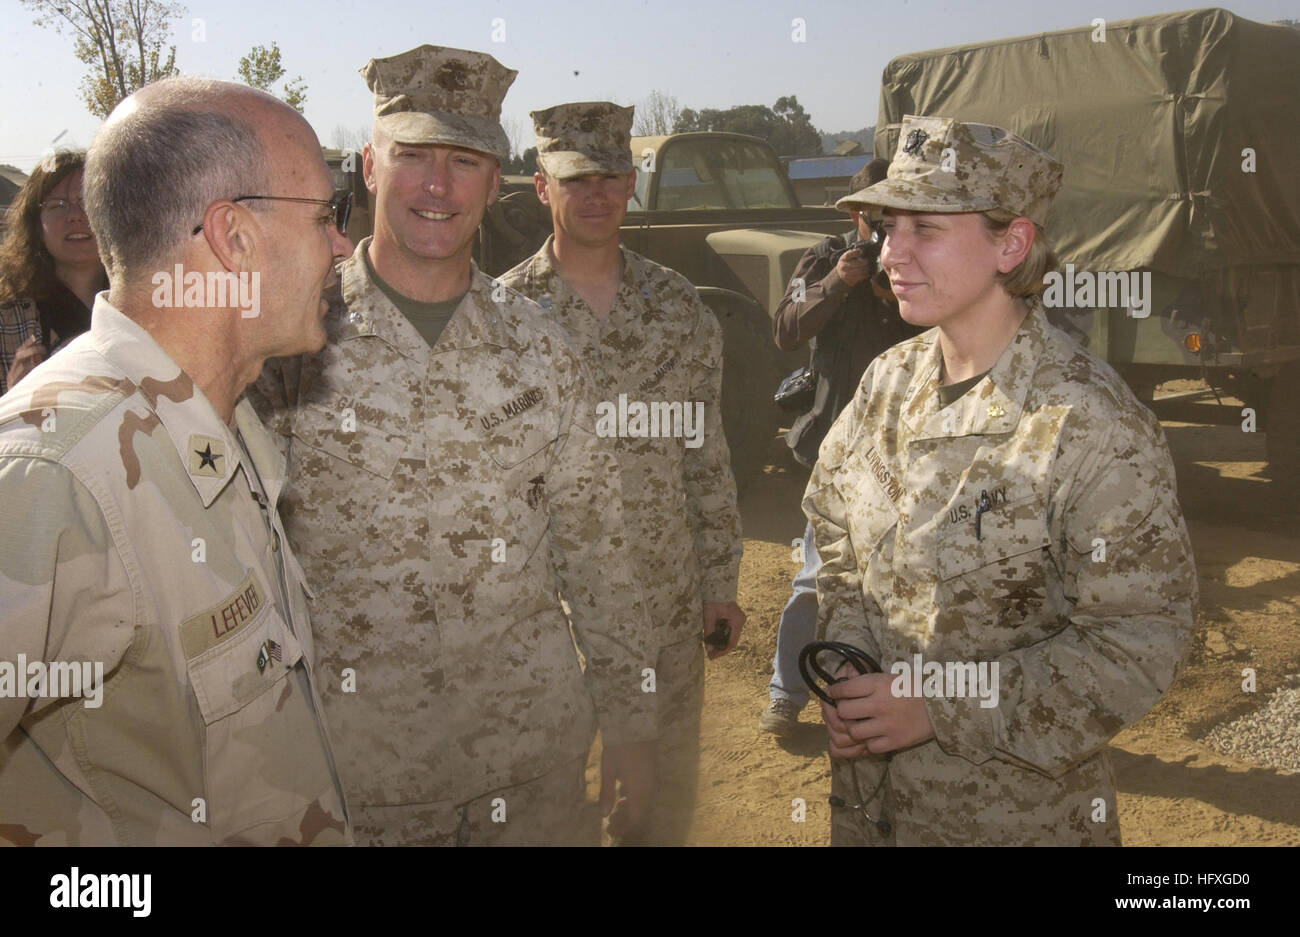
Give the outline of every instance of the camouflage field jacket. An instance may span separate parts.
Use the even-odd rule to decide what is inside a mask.
[[[905,662],[911,690],[922,689],[935,738],[894,754],[888,772],[898,843],[1118,843],[1119,831],[1107,741],[1153,706],[1174,679],[1194,626],[1197,584],[1191,548],[1176,495],[1174,470],[1161,427],[1111,369],[1046,322],[1041,306],[1032,301],[1030,313],[986,378],[946,408],[939,407],[939,333],[934,329],[884,352],[868,369],[856,395],[828,433],[804,499],[819,550],[820,633],[877,655],[884,673]],[[972,687],[980,663],[992,685],[982,697]],[[944,676],[927,686],[934,663]]]

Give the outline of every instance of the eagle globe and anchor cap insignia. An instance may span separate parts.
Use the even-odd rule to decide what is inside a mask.
[[[632,106],[623,107],[610,102],[577,102],[557,105],[530,113],[537,138],[537,161],[551,176],[563,180],[589,174],[626,174],[633,170],[630,144],[634,110]]]
[[[924,129],[916,128],[909,133],[907,138],[903,147],[903,153],[915,156],[919,154],[924,144],[929,138],[929,134]]]
[[[984,212],[999,208],[1027,217],[1037,225],[1045,225],[1051,204],[1062,183],[1064,166],[1046,151],[1005,128],[951,118],[905,115],[901,124],[898,150],[884,180],[841,199],[835,204],[840,210],[886,208],[915,212],[959,213]]]
[[[371,59],[360,71],[374,97],[374,119],[389,139],[399,143],[449,145],[487,153],[505,161],[511,145],[500,123],[501,103],[517,74],[486,53],[425,44],[393,56]]]

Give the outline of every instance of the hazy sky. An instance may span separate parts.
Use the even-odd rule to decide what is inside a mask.
[[[832,132],[874,124],[882,69],[894,55],[945,46],[1088,25],[1096,16],[1111,21],[1177,9],[1168,2],[1093,0],[997,0],[987,3],[896,1],[891,2],[642,0],[597,2],[502,2],[460,3],[317,0],[231,0],[222,4],[196,0],[173,25],[177,64],[182,73],[234,79],[238,60],[255,44],[279,43],[288,78],[301,74],[307,85],[306,115],[325,145],[332,145],[337,126],[353,132],[370,124],[372,99],[357,71],[371,57],[389,56],[424,43],[487,51],[519,74],[504,102],[503,119],[516,122],[524,147],[533,143],[529,111],[566,101],[603,100],[634,104],[654,89],[676,97],[681,106],[696,108],[773,103],[780,95],[795,94],[820,130]],[[33,13],[17,0],[3,0],[6,60],[0,74],[0,161],[29,170],[59,135],[58,146],[88,146],[100,122],[86,111],[77,91],[87,68],[74,57],[72,35],[32,25]],[[1300,0],[1242,0],[1230,9],[1252,20],[1300,19]],[[792,42],[792,20],[805,20],[806,42]],[[505,42],[493,41],[495,19],[503,20]]]

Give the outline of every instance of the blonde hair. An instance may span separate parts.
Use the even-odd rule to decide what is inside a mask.
[[[1059,265],[1059,261],[1047,240],[1042,227],[1034,222],[1034,239],[1027,254],[1020,264],[1011,271],[998,274],[997,278],[1010,296],[1025,297],[1041,293],[1044,289],[1044,275],[1050,270],[1055,270]],[[1013,220],[1021,216],[1004,209],[999,208],[979,213],[992,237],[996,237],[1005,233]]]

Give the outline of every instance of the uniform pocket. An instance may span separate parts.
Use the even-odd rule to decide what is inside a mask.
[[[997,504],[980,513],[978,531],[974,520],[978,505],[976,498],[957,498],[949,512],[949,520],[939,535],[937,566],[939,579],[951,595],[945,609],[958,613],[967,623],[980,622],[1003,627],[1019,627],[1028,622],[1042,620],[1047,601],[1046,574],[1046,549],[1050,543],[1044,500],[1037,496],[1010,503]]]
[[[483,406],[473,425],[482,435],[486,452],[502,469],[509,469],[533,457],[557,438],[554,418],[553,401],[548,389],[533,386],[506,400]]]
[[[547,452],[553,438],[539,427],[520,426],[514,434],[497,434],[484,446],[492,464],[485,463],[482,470],[491,475],[490,483],[473,510],[464,515],[476,519],[504,543],[504,560],[494,560],[478,584],[490,590],[512,592],[534,577],[550,576],[549,553],[541,547],[550,525],[550,495],[548,486],[557,480],[548,477]],[[546,588],[534,583],[545,594]]]
[[[349,431],[344,431],[344,413],[336,413],[307,403],[296,413],[292,430],[293,436],[312,448],[386,480],[391,478],[406,446],[406,440],[354,419],[348,422]]]
[[[302,656],[302,648],[270,603],[266,603],[255,619],[232,636],[187,662],[187,671],[204,724],[204,783],[209,825],[217,842],[224,841],[257,824],[278,821],[301,809],[301,794],[270,783],[264,767],[296,749],[295,738],[302,724],[279,712],[295,689],[289,675]]]
[[[1033,553],[1034,557],[1050,543],[1046,520],[1046,507],[1041,498],[1034,497],[1013,503],[997,505],[981,513],[977,530],[975,515],[977,508],[973,500],[970,508],[962,514],[950,514],[950,520],[940,534],[939,559],[939,579],[945,580],[977,569]]]
[[[537,426],[520,427],[516,432],[495,432],[486,446],[488,454],[497,465],[503,469],[510,469],[528,460],[547,447],[555,439],[554,435]]]

